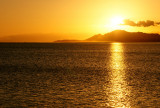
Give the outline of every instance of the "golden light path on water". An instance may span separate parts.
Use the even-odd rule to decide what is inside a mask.
[[[129,90],[127,86],[127,82],[125,80],[126,77],[125,72],[125,67],[124,58],[123,47],[122,43],[112,43],[111,48],[111,59],[110,66],[111,70],[110,77],[110,84],[111,82],[110,86],[109,105],[110,107],[123,108],[130,108],[129,97]]]

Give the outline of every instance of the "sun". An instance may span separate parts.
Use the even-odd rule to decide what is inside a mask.
[[[126,28],[127,27],[123,26],[124,21],[123,23],[124,19],[124,17],[120,16],[113,16],[115,17],[111,17],[108,24],[107,23],[107,27],[109,31],[118,30],[125,30]]]
[[[123,24],[123,22],[124,18],[120,16],[116,16],[116,17],[111,18],[111,24],[112,26],[116,26],[122,24]]]
[[[106,22],[104,26],[103,27],[105,28],[103,28],[105,32],[106,28],[109,32],[116,30],[126,30],[129,28],[126,26],[124,26],[124,19],[126,19],[126,18],[120,15],[114,15],[116,16],[112,16],[107,19],[107,24]]]

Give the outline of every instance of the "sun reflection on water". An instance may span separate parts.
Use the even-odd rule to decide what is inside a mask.
[[[111,56],[111,60],[110,67],[111,67],[110,82],[111,83],[110,86],[109,104],[109,106],[114,107],[131,107],[129,106],[129,102],[128,98],[129,92],[127,88],[127,84],[125,80],[125,67],[123,51],[123,45],[120,43],[112,43],[111,48],[111,52],[112,52]]]

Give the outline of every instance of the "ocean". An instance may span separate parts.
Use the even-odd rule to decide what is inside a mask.
[[[100,43],[96,43],[0,43],[0,107],[35,107],[42,108],[40,107],[63,108],[78,108],[82,107],[95,108],[118,108],[122,107],[127,108],[160,108],[160,43]]]

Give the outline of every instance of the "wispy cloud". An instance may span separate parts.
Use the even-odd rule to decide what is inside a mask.
[[[143,27],[156,26],[160,25],[160,22],[157,22],[149,20],[145,21],[141,21],[135,22],[129,19],[126,19],[122,22],[125,22],[121,25],[127,25],[132,26]]]

